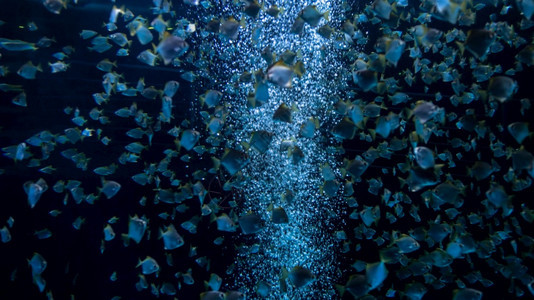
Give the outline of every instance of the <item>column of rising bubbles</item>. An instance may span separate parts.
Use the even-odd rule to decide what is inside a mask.
[[[267,1],[265,7],[275,4],[284,11],[276,19],[262,12],[256,19],[248,19],[237,40],[231,41],[229,46],[221,43],[220,50],[230,54],[222,67],[223,71],[232,74],[253,73],[261,69],[265,72],[269,66],[260,54],[267,46],[275,55],[275,62],[286,49],[297,53],[297,60],[303,61],[306,71],[301,78],[294,76],[291,89],[269,84],[269,100],[263,105],[251,108],[247,103],[247,99],[255,84],[241,84],[239,90],[234,93],[228,121],[233,128],[234,147],[239,149],[243,142],[249,142],[251,134],[256,131],[266,131],[274,135],[266,153],[249,152],[249,161],[242,171],[244,180],[240,194],[239,215],[244,215],[251,212],[260,216],[265,222],[264,229],[253,235],[241,235],[238,239],[238,253],[233,281],[228,287],[243,290],[253,298],[259,289],[268,290],[268,299],[329,299],[336,296],[334,286],[339,273],[335,255],[339,247],[333,233],[339,229],[334,226],[342,212],[341,197],[327,197],[321,190],[324,180],[324,170],[330,170],[333,175],[339,178],[338,158],[328,145],[336,144],[326,127],[334,118],[331,111],[337,95],[344,80],[341,63],[338,58],[341,46],[334,38],[326,39],[317,33],[317,29],[328,22],[327,18],[322,18],[318,26],[312,27],[306,24],[301,34],[290,33],[291,28],[302,9],[308,5],[316,5],[319,12],[328,12],[332,21],[339,21],[342,12],[337,4],[326,1],[278,1],[274,4]],[[295,267],[308,268],[315,277],[313,282],[303,287],[297,288],[284,278],[283,270],[291,271]],[[283,102],[292,110],[292,121],[288,123],[273,121],[273,113]],[[303,137],[299,134],[302,124],[311,118],[316,118],[320,126],[312,137]],[[288,215],[289,222],[285,224],[273,224],[271,220],[271,208],[282,207]],[[296,164],[291,155],[296,146],[305,156]],[[288,149],[283,151],[284,145],[290,145]]]

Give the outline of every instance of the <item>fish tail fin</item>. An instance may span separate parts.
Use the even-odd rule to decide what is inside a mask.
[[[323,15],[324,19],[328,22],[329,20],[329,16],[330,12],[328,9]]]
[[[376,138],[376,130],[372,129],[369,129],[370,134],[373,140],[373,142]]]
[[[406,184],[406,180],[403,178],[399,177],[399,181],[402,189],[403,187],[404,189],[404,187]]]
[[[297,61],[294,66],[293,69],[296,75],[297,75],[300,79],[305,72],[305,68],[304,65],[301,61]]]
[[[242,147],[243,145],[244,150],[248,151],[249,150],[251,145],[248,143],[244,141],[242,142],[241,143]]]
[[[461,55],[464,55],[465,49],[465,45],[464,43],[456,42],[456,44],[458,47],[460,51]]]

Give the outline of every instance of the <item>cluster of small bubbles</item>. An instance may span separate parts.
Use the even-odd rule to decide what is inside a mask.
[[[299,136],[301,125],[311,117],[315,117],[321,125],[320,130],[325,130],[323,125],[333,121],[329,111],[338,85],[344,79],[339,75],[341,67],[332,41],[324,39],[313,28],[306,26],[304,32],[298,36],[289,32],[292,24],[303,8],[309,5],[316,5],[318,11],[334,14],[339,13],[334,5],[326,2],[298,1],[284,1],[276,4],[286,10],[277,19],[262,14],[256,19],[248,19],[241,29],[239,40],[215,45],[220,52],[228,54],[216,73],[234,75],[229,81],[236,84],[238,75],[247,72],[253,73],[258,70],[266,70],[269,66],[261,56],[261,51],[267,47],[278,56],[288,49],[297,53],[306,70],[301,78],[293,78],[293,88],[283,88],[273,85],[269,86],[269,101],[261,106],[250,108],[247,104],[247,94],[254,89],[253,83],[239,83],[239,90],[235,90],[228,84],[225,89],[231,92],[229,115],[227,122],[232,128],[231,139],[227,139],[227,148],[241,149],[253,132],[266,131],[274,135],[266,153],[249,152],[248,164],[242,169],[244,183],[236,198],[242,198],[238,211],[239,216],[252,212],[265,221],[264,229],[252,236],[241,234],[236,242],[243,251],[238,251],[234,279],[228,288],[239,289],[253,297],[260,282],[270,286],[269,298],[284,299],[327,298],[334,296],[333,283],[338,274],[335,256],[337,244],[333,234],[335,227],[331,211],[338,210],[341,205],[336,197],[330,198],[321,192],[322,179],[320,168],[327,163],[333,168],[336,175],[340,177],[337,158],[326,150],[325,134],[316,133],[311,139]],[[289,271],[296,266],[306,267],[315,277],[314,282],[307,286],[299,288],[292,286],[288,280],[282,276],[283,270]],[[288,215],[289,224],[274,224],[271,220],[271,212],[267,207],[283,207]],[[273,113],[282,103],[291,109],[291,123],[273,121]],[[288,140],[293,148],[299,148],[304,155],[300,162],[294,163],[290,152],[280,150],[282,144]],[[252,41],[253,30],[261,27],[261,33],[256,41]],[[246,250],[253,244],[259,245],[259,251],[252,253]],[[227,9],[222,11],[230,16],[236,13]],[[266,8],[275,3],[265,3]],[[288,192],[293,197],[285,197]]]

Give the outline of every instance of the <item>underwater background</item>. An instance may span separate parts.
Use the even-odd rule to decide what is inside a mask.
[[[0,14],[0,170],[1,199],[0,204],[0,299],[9,299],[451,299],[491,299],[534,298],[532,180],[534,173],[531,96],[534,59],[532,1],[214,1],[109,1],[23,0],[3,2]]]

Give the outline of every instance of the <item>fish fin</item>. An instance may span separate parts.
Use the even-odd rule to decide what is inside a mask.
[[[370,134],[373,140],[373,142],[376,138],[376,130],[372,129],[369,129]]]
[[[465,44],[464,43],[456,42],[456,44],[458,47],[462,56],[464,55],[465,48]]]
[[[406,186],[406,180],[404,178],[400,178],[399,176],[399,180],[401,187],[401,189],[404,188],[405,184]]]
[[[293,67],[293,71],[300,79],[305,72],[305,68],[303,63],[301,62],[303,61],[297,61]]]

